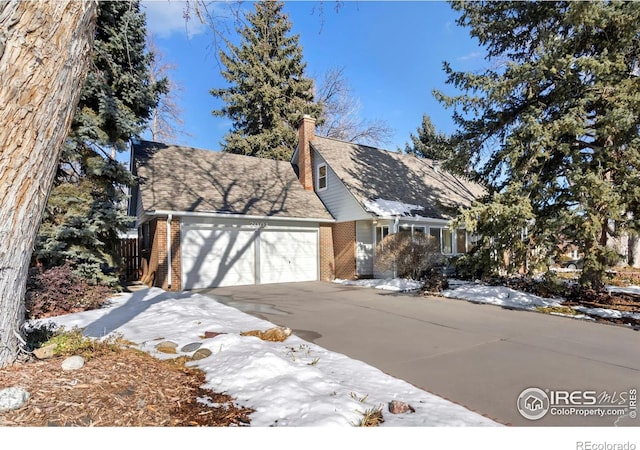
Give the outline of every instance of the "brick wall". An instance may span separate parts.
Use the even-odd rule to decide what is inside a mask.
[[[168,270],[167,233],[167,218],[156,219],[155,233],[151,235],[153,240],[149,265],[149,272],[156,272],[153,281],[153,286],[159,287],[166,290],[176,291],[181,290],[181,273],[180,250],[180,219],[174,217],[171,222],[171,286],[169,289]]]
[[[310,145],[309,142],[313,140],[315,133],[315,119],[308,116],[304,116],[298,126],[298,142],[299,150],[298,155],[299,179],[305,190],[314,190],[313,181],[313,170],[312,166]]]
[[[333,243],[335,266],[335,277],[342,279],[356,279],[356,226],[355,222],[344,222],[338,223],[332,225]]]
[[[320,253],[319,257],[320,261],[320,280],[325,281],[330,281],[335,279],[335,263],[333,241],[333,229],[331,224],[320,224]]]

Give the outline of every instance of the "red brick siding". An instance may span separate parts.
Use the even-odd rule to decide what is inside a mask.
[[[331,224],[320,224],[320,253],[319,257],[320,261],[320,280],[325,281],[330,281],[335,279],[335,263],[333,241],[333,230]]]
[[[335,263],[335,277],[342,279],[356,279],[356,226],[355,222],[345,222],[333,224],[333,243]]]
[[[154,219],[155,224],[153,233],[151,234],[152,240],[151,250],[149,260],[149,273],[155,273],[153,278],[152,285],[167,290],[177,291],[181,289],[181,273],[180,250],[180,219],[174,217],[171,222],[171,287],[169,287],[168,272],[167,231],[167,218]]]

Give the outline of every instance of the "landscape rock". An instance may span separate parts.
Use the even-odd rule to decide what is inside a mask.
[[[191,360],[194,360],[192,361],[203,359],[208,357],[212,355],[212,351],[206,348],[200,348],[191,356]]]
[[[24,389],[20,387],[11,387],[0,390],[0,413],[12,410],[18,409],[24,405],[30,397],[30,394]]]
[[[389,403],[389,412],[393,414],[402,414],[410,411],[411,413],[415,413],[415,409],[410,405],[404,402],[395,400]]]
[[[226,333],[217,332],[205,331],[204,336],[205,339],[213,338],[217,336]]]
[[[194,342],[192,343],[186,344],[186,345],[182,347],[180,351],[185,353],[189,353],[198,350],[202,344],[203,343],[198,342]]]
[[[35,349],[33,352],[34,356],[40,360],[52,358],[54,355],[54,351],[56,347],[56,344],[49,344],[49,345]]]
[[[63,361],[61,366],[63,370],[68,371],[73,370],[77,370],[83,367],[85,362],[84,358],[80,356],[72,356],[67,358]]]
[[[176,354],[177,352],[177,348],[178,344],[170,341],[164,341],[156,345],[156,349],[160,352],[170,354]]]

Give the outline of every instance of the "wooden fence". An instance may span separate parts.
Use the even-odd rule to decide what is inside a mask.
[[[121,239],[120,244],[120,254],[122,258],[125,269],[126,279],[128,281],[139,281],[141,263],[139,251],[138,240],[137,238],[128,238],[126,239]]]

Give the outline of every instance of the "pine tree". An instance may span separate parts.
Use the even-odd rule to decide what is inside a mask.
[[[470,155],[469,157],[470,150],[468,144],[462,140],[458,140],[439,131],[437,131],[430,118],[427,114],[423,114],[421,125],[417,128],[417,135],[410,134],[411,142],[405,144],[404,152],[408,154],[412,154],[419,157],[435,160],[440,162],[443,168],[449,172],[466,177],[471,177],[473,174],[471,165],[469,163]]]
[[[117,151],[126,150],[128,141],[142,132],[161,93],[166,89],[164,79],[155,84],[150,81],[150,66],[153,56],[145,51],[145,18],[137,1],[99,3],[94,45],[93,64],[85,82],[63,153],[56,183],[50,196],[40,230],[36,256],[48,266],[63,264],[67,260],[72,260],[78,273],[95,282],[114,284],[118,281],[116,270],[119,266],[118,251],[118,233],[127,229],[128,219],[122,206],[125,200],[125,188],[133,182],[130,172],[114,158]]]
[[[255,11],[246,13],[246,27],[236,29],[242,38],[239,47],[227,41],[228,53],[220,52],[220,58],[226,69],[221,73],[231,86],[225,88],[213,89],[209,93],[225,101],[225,107],[212,111],[214,115],[231,118],[233,128],[225,137],[225,142],[221,143],[223,151],[267,158],[289,160],[296,145],[296,125],[304,113],[319,118],[322,108],[314,103],[313,82],[304,75],[305,66],[298,35],[290,35],[291,24],[283,10],[284,3],[279,1],[261,1],[255,3]]]
[[[605,269],[616,261],[616,256],[606,244],[609,238],[631,228],[638,228],[640,185],[640,139],[638,131],[640,120],[640,78],[638,74],[640,51],[640,3],[615,2],[453,2],[453,8],[462,12],[457,24],[470,27],[471,33],[485,47],[495,66],[479,74],[456,72],[445,62],[448,82],[464,92],[460,96],[450,97],[437,93],[438,98],[450,107],[455,107],[454,118],[461,129],[458,138],[467,142],[473,150],[474,161],[480,161],[478,177],[491,186],[493,193],[477,212],[503,202],[505,195],[512,202],[530,205],[533,223],[529,231],[537,246],[553,252],[563,243],[574,243],[586,257],[581,282],[583,286],[602,289]],[[499,230],[487,223],[484,229],[497,235]],[[517,223],[526,219],[525,213],[511,219]]]
[[[410,136],[411,142],[405,145],[405,153],[409,154],[413,154],[420,157],[437,160],[445,160],[449,158],[447,143],[448,139],[444,133],[437,131],[430,118],[427,114],[423,114],[421,124],[417,130],[417,136],[412,133]]]

